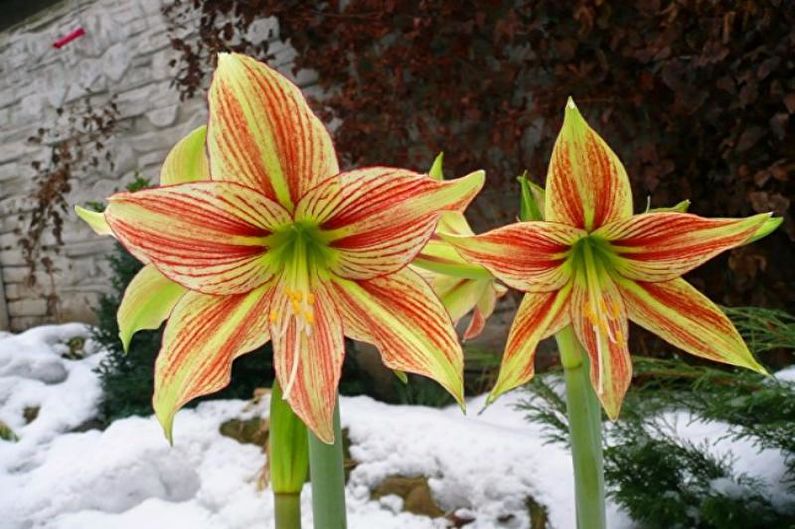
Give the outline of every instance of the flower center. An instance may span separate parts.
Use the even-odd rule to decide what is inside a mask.
[[[326,274],[335,256],[333,249],[329,247],[327,235],[315,224],[304,221],[297,221],[271,234],[266,243],[269,249],[268,254],[273,265],[282,271],[280,288],[284,297],[281,303],[275,303],[269,315],[273,331],[279,338],[290,330],[290,325],[294,326],[294,352],[288,381],[284,388],[283,398],[288,399],[296,378],[302,345],[312,335],[315,318],[314,308],[315,300],[314,288],[320,275]]]
[[[581,309],[592,330],[599,360],[598,391],[601,392],[603,388],[602,370],[604,349],[608,343],[617,343],[625,339],[623,332],[623,322],[621,318],[621,302],[610,274],[614,252],[607,241],[598,237],[585,236],[574,244],[570,255],[574,276],[580,287],[587,290],[587,298],[585,304]]]

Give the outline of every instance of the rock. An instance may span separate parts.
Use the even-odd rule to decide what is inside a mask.
[[[129,66],[132,59],[128,46],[124,43],[116,43],[106,50],[102,57],[102,62],[103,70],[110,80],[117,82],[121,79]]]
[[[33,422],[38,416],[40,410],[40,406],[28,406],[23,409],[23,417],[26,423],[29,424]]]
[[[104,430],[108,425],[98,418],[92,418],[87,420],[73,428],[69,430],[69,433],[78,433],[87,432],[93,430]]]
[[[82,336],[79,336],[69,339],[66,343],[70,351],[61,356],[66,359],[75,360],[81,359],[86,356],[85,351],[85,345],[86,339]]]
[[[349,430],[343,427],[342,432],[343,456],[343,461],[345,477],[345,482],[348,482],[351,472],[355,469],[359,462],[352,458],[350,451],[350,446],[351,444],[349,436]]]
[[[269,427],[268,420],[256,417],[247,420],[237,419],[231,419],[221,424],[219,430],[222,435],[229,437],[243,444],[251,444],[256,445],[266,451],[266,444],[268,439]]]
[[[2,421],[0,421],[0,440],[6,441],[15,442],[19,440],[18,438],[11,428]]]
[[[389,476],[380,483],[372,493],[372,497],[376,499],[392,495],[397,496],[403,499],[403,510],[415,514],[435,518],[444,516],[445,512],[435,501],[425,476],[408,477],[404,476]]]
[[[549,527],[548,522],[548,515],[547,508],[539,503],[532,497],[527,497],[525,504],[529,515],[530,523],[530,529],[546,529]]]

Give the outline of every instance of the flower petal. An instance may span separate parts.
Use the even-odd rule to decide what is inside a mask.
[[[290,404],[293,410],[319,439],[329,444],[334,443],[333,415],[344,354],[344,342],[342,321],[327,286],[319,280],[315,280],[312,287],[314,298],[313,308],[314,320],[309,334],[301,330],[295,317],[289,317],[291,300],[286,289],[282,286],[278,287],[271,304],[274,363],[277,377],[283,389],[283,396]]]
[[[766,237],[778,228],[783,222],[784,217],[772,217],[767,219],[748,240],[746,240],[744,244],[749,244],[756,241]]]
[[[164,275],[190,289],[212,294],[226,294],[246,292],[266,282],[272,275],[266,255],[266,238],[273,229],[290,221],[290,215],[280,205],[253,191],[237,184],[224,182],[198,182],[172,186],[155,188],[132,193],[121,193],[111,196],[104,215],[119,240],[140,260],[150,259]]]
[[[156,415],[170,441],[172,437],[173,416],[184,404],[197,397],[220,390],[229,383],[231,366],[234,359],[263,345],[269,340],[268,321],[268,310],[272,285],[266,284],[245,294],[225,296],[215,296],[189,291],[182,297],[175,307],[165,328],[162,347],[155,364],[155,387],[153,402]]]
[[[473,339],[480,335],[485,327],[485,323],[492,315],[496,307],[497,299],[502,297],[507,292],[507,288],[501,285],[497,284],[494,280],[490,280],[488,286],[483,293],[477,302],[473,311],[473,315],[468,326],[463,335],[463,340],[465,341]]]
[[[549,334],[549,328],[567,309],[571,288],[567,285],[563,289],[546,292],[529,292],[524,295],[511,327],[502,359],[498,380],[489,395],[487,403],[491,403],[504,393],[529,381],[534,376],[534,357],[537,344]]]
[[[476,306],[472,312],[472,316],[468,325],[463,334],[462,341],[466,341],[471,340],[480,335],[485,327],[485,324],[488,317],[482,313],[480,309]]]
[[[760,366],[746,346],[733,324],[717,306],[683,279],[678,278],[669,281],[650,283],[627,281],[620,282],[619,286],[631,319],[642,327],[656,334],[670,343],[691,354],[711,360],[748,368],[765,374],[764,368]]]
[[[491,280],[475,280],[441,275],[430,274],[423,276],[427,280],[454,322],[458,321],[474,308],[481,296],[490,285]],[[417,272],[422,276],[423,272]]]
[[[645,281],[666,281],[679,277],[725,250],[744,244],[771,217],[767,214],[761,214],[743,219],[705,218],[690,214],[670,212],[640,214],[608,225],[595,232],[593,236],[602,237],[610,241],[612,247],[619,256],[614,262],[620,274],[629,279]]]
[[[171,149],[163,163],[160,174],[160,186],[186,183],[195,181],[210,180],[209,166],[205,150],[206,128],[204,125],[197,128],[183,138]]]
[[[318,182],[339,172],[336,156],[330,136],[323,125],[310,109],[299,89],[282,75],[264,64],[243,55],[220,53],[218,63],[209,91],[209,121],[207,140],[211,176],[214,180],[235,181],[257,190],[291,210],[301,196]]]
[[[435,236],[427,243],[413,261],[412,265],[431,273],[466,279],[493,279],[492,274],[483,266],[465,261],[453,245]]]
[[[95,233],[102,236],[109,235],[113,236],[113,233],[105,218],[104,213],[90,210],[79,206],[75,206],[75,211],[78,216],[79,217],[90,226]]]
[[[359,340],[374,344],[380,351],[385,365],[391,369],[424,375],[438,381],[463,407],[463,353],[457,339],[450,317],[430,287],[416,272],[406,268],[397,273],[364,281],[352,281],[339,278],[334,281],[337,305],[342,315],[345,334]]]
[[[604,269],[592,267],[587,272],[581,271],[575,277],[569,309],[570,316],[575,333],[586,351],[590,362],[590,376],[593,387],[609,418],[614,421],[618,417],[624,396],[631,382],[632,374],[631,360],[628,349],[628,323],[626,307],[615,282],[609,277]]]
[[[119,334],[124,351],[128,350],[132,337],[137,331],[147,329],[157,329],[167,318],[178,301],[186,292],[185,288],[169,279],[161,273],[151,264],[147,264],[135,275],[126,288],[117,315]]]
[[[585,235],[583,231],[564,224],[544,222],[523,222],[509,225],[472,237],[461,237],[444,234],[439,234],[441,238],[453,245],[464,259],[483,266],[498,278],[513,288],[524,291],[547,291],[559,289],[568,279],[571,273],[569,264],[565,261],[568,249],[577,239]]]
[[[456,235],[470,236],[474,234],[464,214],[457,211],[448,211],[441,214],[439,220],[436,231]]]
[[[632,197],[630,183],[623,165],[616,155],[604,141],[586,122],[570,98],[566,107],[563,125],[553,150],[546,183],[545,220],[552,222],[560,222],[590,231],[610,222],[632,216]]]
[[[319,223],[322,229],[327,231],[332,246],[339,255],[333,272],[350,279],[367,279],[397,271],[410,263],[432,235],[440,214],[445,211],[462,211],[474,197],[483,185],[484,173],[479,171],[458,179],[441,182],[406,170],[380,167],[375,167],[343,173],[337,178],[328,179],[309,192],[301,201],[296,210],[296,218]]]

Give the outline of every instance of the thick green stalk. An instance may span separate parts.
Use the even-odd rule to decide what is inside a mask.
[[[606,529],[604,473],[603,468],[601,409],[589,379],[589,368],[587,359],[570,325],[555,335],[564,369],[571,448],[574,468],[577,524],[578,529]]]
[[[276,529],[301,529],[301,512],[300,493],[274,493],[275,525]]]
[[[309,463],[307,428],[298,416],[294,413],[289,404],[283,400],[281,389],[278,383],[274,382],[272,390],[270,406],[270,434],[268,440],[268,455],[271,483],[274,495],[275,515],[275,529],[301,529],[301,512],[300,495],[308,475]]]
[[[314,529],[346,529],[345,488],[343,450],[338,401],[334,413],[334,432],[335,442],[331,445],[326,444],[317,438],[313,433],[309,433],[310,473],[312,488]]]

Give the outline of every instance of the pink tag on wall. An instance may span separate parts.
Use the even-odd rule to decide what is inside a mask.
[[[71,32],[65,36],[57,40],[53,45],[54,47],[59,49],[65,45],[78,38],[85,35],[85,30],[81,27]]]

